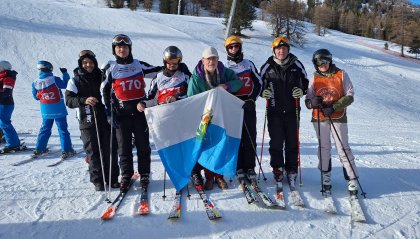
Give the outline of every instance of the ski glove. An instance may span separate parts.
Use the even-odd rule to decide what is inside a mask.
[[[67,69],[65,68],[59,68],[62,73],[68,72],[67,71]]]
[[[331,116],[334,111],[335,111],[333,105],[324,105],[322,108],[322,113],[323,111],[324,115],[328,117]]]
[[[305,103],[308,109],[317,108],[315,107],[321,106],[323,101],[323,97],[321,96],[315,96],[315,97],[311,99],[307,99],[306,98]]]
[[[107,120],[108,122],[112,127],[113,128],[118,129],[119,127],[119,123],[117,119],[115,117],[111,118],[111,116],[107,116]]]
[[[301,88],[295,87],[292,89],[292,94],[293,98],[298,99],[296,98],[301,98],[303,95],[303,90]]]
[[[265,89],[264,91],[263,89],[261,96],[266,99],[270,99],[271,97],[271,93],[272,95],[271,90],[267,89]]]
[[[254,100],[250,99],[248,99],[244,101],[244,105],[241,107],[246,111],[254,111],[255,109],[255,104]]]

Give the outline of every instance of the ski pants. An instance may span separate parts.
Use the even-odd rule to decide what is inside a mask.
[[[284,167],[287,173],[297,173],[298,165],[298,153],[297,130],[297,118],[296,114],[290,113],[291,114],[273,115],[267,115],[267,122],[268,130],[270,138],[269,146],[269,152],[271,157],[270,162],[271,167],[274,168]]]
[[[118,153],[120,158],[120,162],[121,174],[122,178],[121,181],[129,181],[134,173],[133,161],[132,144],[132,138],[134,134],[135,140],[135,145],[137,150],[138,164],[138,172],[141,174],[150,174],[151,156],[151,151],[149,139],[149,134],[147,122],[145,116],[144,112],[134,112],[136,113],[122,115],[119,119],[119,127],[116,131],[116,134],[118,142]]]
[[[111,150],[110,145],[111,145],[110,138],[111,133],[109,124],[102,127],[98,127],[99,132],[99,143],[97,135],[96,127],[81,130],[81,138],[86,155],[90,158],[89,167],[90,181],[94,184],[103,183],[102,167],[101,160],[101,152],[102,154],[102,161],[104,168],[105,180],[107,184],[113,184],[118,182],[119,171],[118,160],[117,143],[115,135],[115,128],[112,141],[112,160],[110,161]],[[111,166],[111,180],[109,180],[109,176],[110,164]]]
[[[11,118],[14,108],[14,104],[10,105],[6,105],[0,104],[0,127],[3,131],[4,136],[6,141],[6,147],[16,147],[20,145],[20,141],[18,137],[17,133],[15,129],[11,123]]]
[[[48,142],[51,135],[51,130],[54,122],[55,120],[56,126],[57,126],[60,139],[60,143],[61,147],[62,150],[68,152],[72,150],[72,143],[70,138],[70,134],[68,130],[68,127],[66,117],[60,117],[62,118],[52,119],[43,119],[43,122],[37,139],[36,148],[38,150],[45,150],[47,147]]]
[[[251,111],[247,110],[244,110],[244,115],[241,140],[239,148],[237,166],[237,170],[243,169],[245,173],[249,169],[254,169],[256,165],[255,161],[256,157],[255,158],[256,152],[256,134],[257,136],[256,127],[256,113],[255,109]]]
[[[322,171],[331,171],[331,151],[332,147],[331,142],[331,134],[334,139],[335,144],[340,160],[343,165],[344,176],[346,180],[358,178],[358,172],[355,164],[354,157],[350,148],[348,141],[348,130],[347,123],[342,123],[334,122],[335,129],[337,130],[337,135],[332,127],[331,122],[327,121],[328,122],[320,122],[320,126],[318,131],[318,123],[313,121],[313,124],[318,138],[320,134],[320,144],[318,149],[319,166],[317,167]],[[320,151],[322,155],[319,155]],[[347,153],[348,159],[346,156]]]

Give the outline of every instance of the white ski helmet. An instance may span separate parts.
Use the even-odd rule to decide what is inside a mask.
[[[7,61],[0,61],[0,71],[11,70],[12,68],[11,64]]]

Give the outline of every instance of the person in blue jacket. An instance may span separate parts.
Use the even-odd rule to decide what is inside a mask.
[[[68,115],[61,90],[61,89],[65,89],[70,78],[66,68],[59,68],[63,75],[63,79],[52,74],[53,68],[51,62],[40,60],[42,61],[38,61],[37,68],[39,71],[39,77],[32,84],[32,93],[34,98],[40,102],[41,113],[43,122],[37,139],[36,147],[33,154],[38,155],[43,154],[48,151],[47,147],[48,141],[51,135],[51,129],[55,120],[55,122],[59,133],[62,152],[62,157],[68,157],[74,155],[75,151],[73,150],[67,123],[66,115]]]

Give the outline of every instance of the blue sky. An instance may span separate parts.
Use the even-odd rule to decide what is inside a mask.
[[[416,4],[419,5],[420,5],[420,0],[410,0],[411,2]]]

